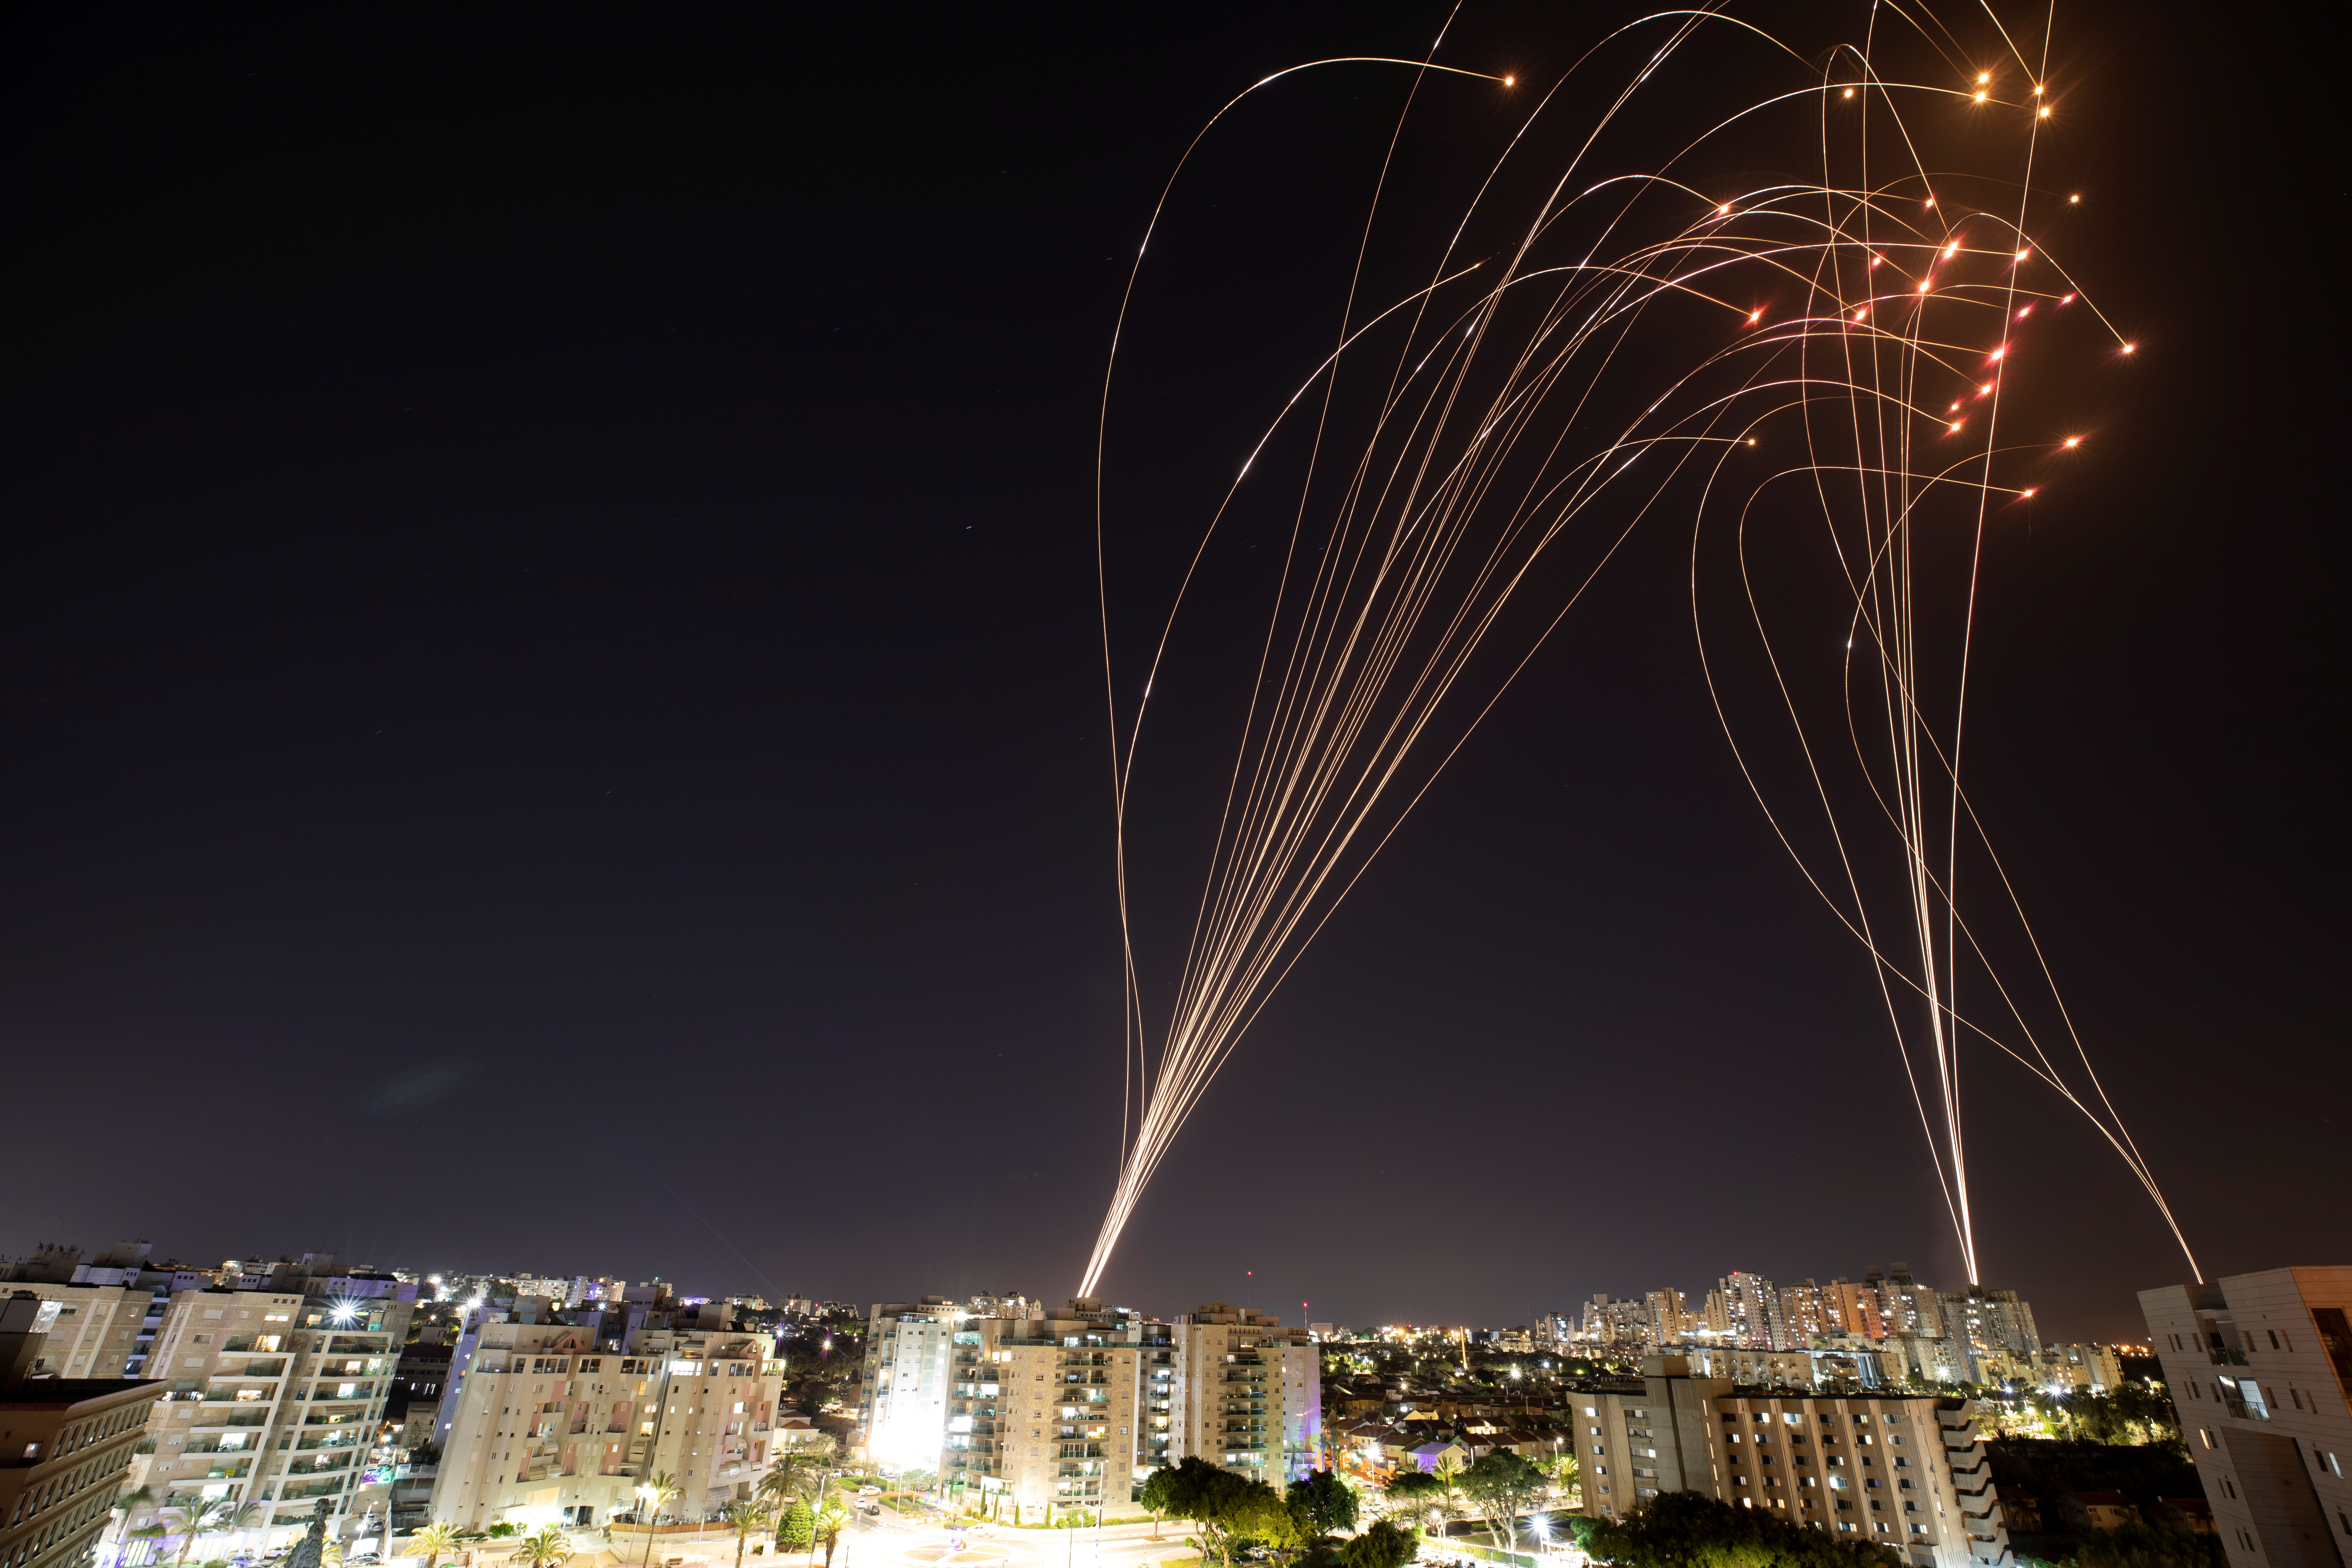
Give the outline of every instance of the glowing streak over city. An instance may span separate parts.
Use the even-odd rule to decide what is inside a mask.
[[[1867,952],[1971,1285],[1979,1281],[1963,1114],[1963,1044],[1990,1046],[2051,1087],[2099,1130],[2189,1251],[2155,1178],[2110,1100],[1960,776],[1980,568],[1989,534],[2064,471],[2080,433],[2011,435],[2000,425],[2007,380],[2070,350],[2058,327],[2087,310],[2113,354],[2132,350],[2066,274],[2034,223],[2075,205],[2035,190],[2050,22],[2030,63],[1997,17],[1979,56],[1932,16],[1872,6],[1863,44],[1805,53],[1717,8],[1663,11],[1614,31],[1549,87],[1435,63],[1354,58],[1268,76],[1227,104],[1196,135],[1160,194],[1120,308],[1123,334],[1147,251],[1188,162],[1237,103],[1313,68],[1411,73],[1325,356],[1286,395],[1223,492],[1156,629],[1131,710],[1121,705],[1109,607],[1104,458],[1114,374],[1107,371],[1097,448],[1097,533],[1124,968],[1127,1077],[1118,1179],[1078,1291],[1093,1295],[1136,1205],[1223,1063],[1384,844],[1637,526],[1681,515],[1692,529],[1691,605],[1708,689],[1737,763],[1802,875]],[[1165,1019],[1147,1016],[1129,897],[1129,805],[1151,692],[1182,610],[1255,464],[1284,440],[1304,467],[1213,845]],[[1589,174],[1596,144],[1678,53],[1730,36],[1780,89],[1727,112],[1641,174]],[[1412,117],[1489,106],[1497,91],[1519,117],[1513,135],[1446,226],[1382,233],[1381,204]],[[1727,526],[1760,660],[1738,682],[1772,695],[1821,820],[1811,840],[1773,799],[1708,627],[1703,551]],[[1774,599],[1752,569],[1759,551],[1811,536],[1839,579],[1841,661],[1826,666],[1769,623],[1806,610]],[[1818,144],[1821,178],[1733,192],[1711,166],[1754,167],[1753,142],[1789,124]],[[2013,167],[1930,174],[1920,142],[1962,114]],[[2065,1042],[2054,1057],[1995,960],[1987,918],[2004,925]],[[1377,239],[1429,257],[1424,283],[1369,305],[1361,297]],[[1970,867],[1991,869],[1991,913],[1972,923],[1956,889]],[[1828,745],[1808,675],[1831,679],[1845,743]],[[1962,972],[1979,975],[1992,1000],[1961,1008]],[[1574,149],[1541,169],[1540,131]]]

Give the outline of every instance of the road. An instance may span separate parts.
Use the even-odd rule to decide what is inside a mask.
[[[844,1537],[832,1568],[1141,1568],[1147,1564],[1191,1563],[1197,1555],[1184,1544],[1181,1524],[1164,1524],[1155,1541],[1150,1524],[1108,1526],[1099,1531],[1021,1530],[999,1527],[985,1534],[967,1533],[963,1552],[954,1552],[948,1530],[940,1522],[911,1520],[887,1511],[878,1518],[859,1515],[852,1531]]]

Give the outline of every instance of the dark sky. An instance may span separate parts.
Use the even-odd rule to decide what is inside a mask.
[[[1094,405],[1125,268],[1169,163],[1209,111],[1271,68],[1328,54],[1420,52],[1438,7],[1245,4],[1075,9],[748,8],[742,13],[151,5],[27,9],[5,40],[7,408],[0,649],[0,1053],[10,1064],[0,1250],[142,1235],[186,1258],[329,1247],[384,1265],[665,1274],[698,1289],[877,1296],[1075,1286],[1112,1176],[1121,1048],[1090,506]],[[1166,1311],[1220,1297],[1318,1318],[1485,1321],[1742,1268],[1824,1279],[1897,1258],[1955,1283],[1959,1272],[1868,968],[1772,842],[1707,708],[1689,632],[1686,526],[1641,533],[1414,817],[1235,1057],[1129,1228],[1108,1292]],[[1989,567],[1970,773],[2114,1094],[2212,1272],[2341,1260],[2351,1188],[2343,976],[2343,503],[2318,467],[2337,447],[2332,324],[2297,280],[2341,176],[2300,174],[2294,70],[2218,9],[2162,14],[2105,1],[2061,15],[2063,174],[2092,203],[2066,256],[2143,353],[2093,390],[2101,437]],[[1234,130],[1172,217],[1171,269],[1147,273],[1140,335],[1223,345],[1215,387],[1139,377],[1112,515],[1134,564],[1164,556],[1305,364],[1269,320],[1322,300],[1396,104],[1394,76],[1326,77]],[[1979,1054],[1969,1079],[1985,1277],[2024,1289],[2056,1338],[2137,1332],[2132,1291],[2184,1277],[2178,1252],[2115,1158],[2024,1076]],[[1547,79],[1625,7],[1471,5],[1445,58]],[[1466,90],[1431,110],[1432,147],[1491,145],[1500,110]],[[1853,34],[1859,6],[1772,11],[1809,53]],[[1143,861],[1173,871],[1199,842],[1179,810],[1139,828]],[[1161,588],[1139,574],[1118,585],[1129,626]]]

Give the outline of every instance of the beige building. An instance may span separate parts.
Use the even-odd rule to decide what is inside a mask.
[[[1196,1457],[1267,1482],[1278,1490],[1317,1466],[1322,1444],[1319,1349],[1305,1328],[1285,1328],[1277,1318],[1213,1301],[1177,1319],[1171,1326],[1174,1371],[1169,1404],[1173,1427],[1169,1458]]]
[[[636,1507],[635,1487],[647,1476],[666,1472],[677,1477],[681,1493],[665,1507],[665,1518],[708,1519],[731,1500],[748,1496],[775,1453],[782,1369],[764,1335],[640,1330],[630,1355],[600,1348],[592,1330],[560,1324],[486,1324],[458,1391],[428,1510],[433,1519],[476,1530],[493,1523],[601,1525]]]
[[[160,1390],[156,1384],[117,1377],[74,1378],[35,1372],[50,1353],[40,1322],[55,1304],[19,1288],[0,1300],[0,1563],[14,1568],[84,1568],[104,1530]]]
[[[335,1271],[331,1258],[308,1257],[241,1277],[239,1286],[181,1290],[171,1296],[147,1368],[164,1391],[148,1424],[153,1450],[126,1480],[152,1493],[124,1521],[131,1530],[152,1521],[156,1510],[226,1499],[257,1507],[252,1529],[266,1541],[307,1525],[322,1498],[340,1528],[362,1508],[363,1472],[414,1303],[414,1284],[386,1275]]]
[[[1591,1384],[1568,1396],[1582,1470],[1586,1512],[1596,1517],[1622,1515],[1664,1491],[1694,1490],[1738,1507],[1767,1509],[1792,1521],[1896,1549],[1919,1568],[1969,1568],[2005,1560],[2009,1540],[1971,1411],[1958,1400],[1927,1394],[1831,1395],[1739,1388],[1728,1379],[1693,1377],[1684,1356],[1648,1357],[1642,1380]]]
[[[2352,1558],[2352,1267],[2282,1268],[2140,1292],[2141,1305],[2231,1568],[2336,1568]]]
[[[1136,1483],[1166,1451],[1166,1393],[1173,1375],[1171,1348],[1160,1325],[1082,1297],[1055,1310],[1020,1320],[970,1319],[955,1347],[953,1401],[940,1475],[965,1482],[965,1502],[1034,1522],[1053,1510],[1118,1509],[1131,1502]]]

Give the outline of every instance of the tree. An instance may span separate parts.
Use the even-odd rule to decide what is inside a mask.
[[[1147,1479],[1146,1488],[1160,1510],[1195,1523],[1200,1536],[1189,1539],[1213,1563],[1228,1563],[1238,1539],[1260,1539],[1247,1533],[1251,1527],[1265,1530],[1289,1542],[1266,1542],[1277,1551],[1295,1551],[1304,1539],[1280,1497],[1264,1483],[1247,1479],[1191,1455],[1175,1467],[1164,1468]],[[1278,1522],[1265,1508],[1269,1504],[1285,1517]]]
[[[1549,1484],[1539,1466],[1507,1449],[1496,1448],[1478,1459],[1463,1473],[1462,1488],[1475,1501],[1508,1546],[1516,1546],[1516,1520],[1519,1513],[1532,1510],[1540,1500]]]
[[[1137,1492],[1137,1502],[1151,1514],[1153,1519],[1152,1540],[1160,1540],[1160,1523],[1161,1515],[1175,1512],[1174,1478],[1179,1474],[1172,1467],[1163,1465],[1152,1472]]]
[[[1286,1496],[1294,1508],[1302,1511],[1312,1534],[1338,1534],[1354,1531],[1358,1514],[1358,1495],[1331,1469],[1318,1469],[1290,1484]]]
[[[1839,1539],[1820,1529],[1795,1524],[1759,1509],[1739,1509],[1692,1491],[1665,1492],[1622,1519],[1592,1519],[1584,1532],[1586,1549],[1596,1560],[1630,1568],[1895,1568],[1903,1560],[1893,1547]]]
[[[807,1545],[807,1541],[787,1542],[783,1527],[790,1512],[789,1505],[796,1500],[812,1507],[821,1499],[829,1483],[826,1468],[829,1455],[825,1449],[814,1447],[789,1452],[780,1458],[757,1484],[756,1493],[769,1501],[776,1510],[777,1533],[776,1542],[779,1548],[799,1549]]]
[[[643,1521],[646,1529],[645,1563],[649,1565],[654,1536],[654,1529],[657,1524],[661,1510],[671,1500],[677,1496],[682,1489],[674,1473],[656,1472],[639,1489],[647,1499],[646,1517]]]
[[[203,1535],[242,1527],[266,1513],[261,1504],[240,1504],[235,1499],[222,1498],[201,1503],[194,1507],[176,1506],[162,1510],[156,1523],[129,1533],[155,1540],[178,1532],[183,1537],[173,1568],[184,1568],[194,1546]],[[164,1522],[167,1518],[177,1524]]]
[[[756,1497],[752,1500],[730,1501],[723,1510],[724,1521],[737,1537],[736,1568],[740,1568],[750,1537],[774,1523],[775,1510],[772,1505]]]
[[[823,1542],[825,1552],[825,1568],[832,1568],[833,1556],[840,1536],[849,1522],[848,1511],[837,1497],[827,1497],[815,1513],[812,1523],[815,1538]]]
[[[806,1498],[795,1498],[786,1511],[777,1535],[778,1543],[783,1549],[796,1551],[812,1548],[815,1539],[814,1514]]]
[[[425,1555],[425,1568],[438,1568],[438,1560],[441,1555],[453,1550],[456,1544],[456,1532],[453,1526],[444,1521],[434,1521],[410,1538],[411,1552],[421,1552]]]
[[[530,1568],[559,1568],[573,1555],[575,1550],[569,1537],[560,1527],[551,1523],[524,1537],[519,1544],[515,1555],[517,1561],[529,1564]]]
[[[2127,1523],[2112,1530],[2095,1532],[2082,1541],[2078,1554],[2079,1568],[2225,1568],[2228,1554],[2218,1535],[2195,1534],[2141,1523]]]
[[[1415,1558],[1418,1551],[1418,1531],[1411,1526],[1402,1527],[1383,1518],[1341,1547],[1338,1554],[1342,1568],[1403,1568]]]

